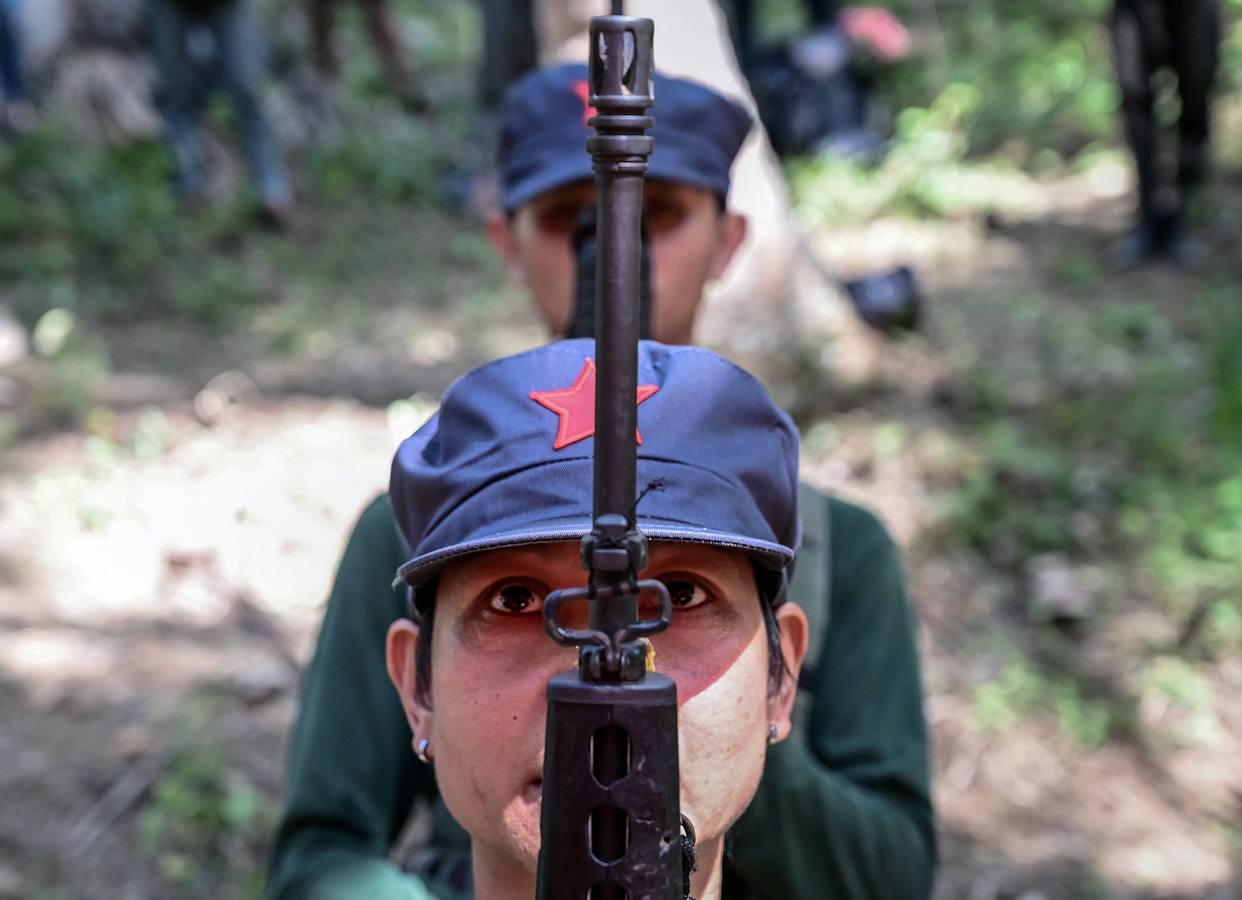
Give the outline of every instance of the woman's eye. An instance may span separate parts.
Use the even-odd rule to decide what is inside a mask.
[[[678,579],[669,579],[664,582],[669,592],[672,604],[675,609],[685,610],[699,606],[708,599],[708,594],[702,587],[688,580]]]
[[[664,203],[666,204],[653,204],[646,212],[646,223],[650,232],[654,234],[660,234],[673,231],[683,223],[687,217],[686,210],[677,205]]]
[[[537,217],[539,228],[546,233],[555,234],[571,234],[575,231],[580,214],[581,207],[577,205],[559,205],[548,209],[540,211]]]
[[[527,614],[536,612],[542,609],[543,597],[531,587],[523,584],[509,584],[498,588],[493,594],[489,602],[490,608],[494,611],[506,614]]]

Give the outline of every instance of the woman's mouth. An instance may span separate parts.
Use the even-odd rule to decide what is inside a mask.
[[[527,782],[522,792],[523,799],[529,802],[536,802],[542,799],[542,784],[543,782],[541,777],[536,777]]]

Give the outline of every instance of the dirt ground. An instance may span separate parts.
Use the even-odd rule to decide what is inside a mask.
[[[468,348],[416,357],[404,341],[360,357],[344,348],[302,360],[275,362],[204,344],[173,374],[148,364],[141,349],[150,341],[195,342],[154,328],[112,335],[114,363],[107,420],[22,440],[0,460],[0,810],[0,898],[54,898],[253,897],[280,788],[287,734],[296,711],[298,672],[309,658],[336,558],[352,520],[385,482],[393,446],[433,409],[434,395],[473,361]],[[831,440],[807,443],[804,478],[877,509],[906,549],[912,594],[920,617],[942,844],[939,900],[1141,900],[1242,898],[1235,830],[1242,808],[1242,661],[1224,658],[1209,670],[1214,699],[1207,722],[1153,700],[1141,706],[1132,737],[1083,746],[1039,710],[997,729],[976,716],[979,687],[1000,675],[998,657],[984,639],[998,623],[1011,627],[1022,583],[927,539],[943,514],[937,447],[968,440],[971,426],[947,401],[958,373],[950,325],[997,284],[1043,290],[1066,307],[1095,299],[1048,290],[1048,271],[1070,247],[1101,256],[1121,223],[1122,202],[1069,181],[1047,185],[1047,214],[998,230],[979,223],[877,224],[851,237],[823,233],[815,239],[839,263],[858,262],[860,248],[899,244],[914,257],[929,287],[929,321],[924,338],[869,345],[867,383],[800,401],[803,422],[828,423]],[[1139,290],[1175,306],[1185,277],[1159,269],[1104,284],[1099,290],[1117,297]],[[1107,633],[1079,645],[1086,667],[1114,673],[1122,665]],[[537,339],[534,324],[515,308],[491,326],[515,346]],[[1157,644],[1172,626],[1135,606],[1123,620]],[[392,308],[392,331],[408,335],[428,330],[428,314]],[[982,325],[979,353],[1012,352],[989,343]],[[906,439],[888,440],[896,421]]]

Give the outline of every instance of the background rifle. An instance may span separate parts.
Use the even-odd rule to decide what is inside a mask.
[[[680,833],[676,685],[669,677],[647,671],[645,638],[668,627],[672,606],[665,586],[656,580],[637,580],[648,558],[646,540],[636,526],[636,405],[642,199],[643,181],[653,143],[650,137],[653,73],[652,20],[622,16],[615,1],[612,15],[591,19],[590,100],[596,134],[588,142],[596,175],[598,215],[596,299],[596,416],[593,489],[593,531],[582,540],[582,561],[589,574],[587,586],[556,591],[545,601],[545,627],[556,642],[579,647],[579,668],[554,676],[549,683],[538,881],[538,900],[681,900],[688,893]],[[562,604],[589,600],[589,628],[567,630],[558,619]],[[639,621],[638,596],[649,591],[660,598],[660,616]]]
[[[582,210],[576,224],[573,243],[575,262],[575,298],[572,322],[566,338],[596,337],[597,273],[597,223],[595,207],[589,206]],[[638,332],[640,340],[649,338],[651,325],[651,285],[650,262],[646,229],[644,224],[640,254],[639,317]]]

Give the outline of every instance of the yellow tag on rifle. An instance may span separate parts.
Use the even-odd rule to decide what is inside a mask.
[[[647,672],[655,672],[655,659],[656,655],[652,642],[646,638],[638,638],[639,642],[644,646],[646,652],[645,659],[645,666]]]

